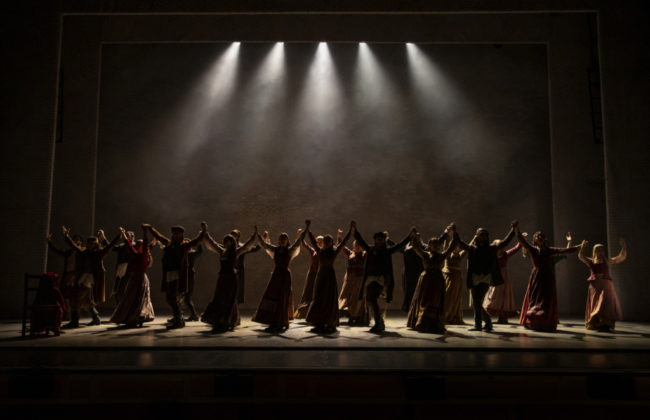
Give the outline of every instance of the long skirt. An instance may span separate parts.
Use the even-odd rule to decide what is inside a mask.
[[[461,270],[454,270],[442,272],[445,282],[444,313],[444,320],[445,324],[456,325],[464,325],[463,317],[462,300],[463,282]]]
[[[264,294],[254,315],[251,321],[276,327],[288,328],[289,321],[293,319],[293,296],[291,284],[291,272],[286,268],[276,268],[273,271],[271,277]]]
[[[504,283],[497,286],[490,286],[483,303],[483,307],[490,316],[495,316],[501,318],[510,318],[518,316],[516,309],[512,287],[512,284],[507,273],[502,270],[502,276]]]
[[[442,273],[438,270],[432,270],[430,271],[424,271],[421,275],[416,288],[408,315],[407,324],[409,328],[416,329],[423,332],[442,333],[446,331],[444,324],[445,282]]]
[[[306,316],[313,297],[313,293],[314,285],[317,274],[317,270],[309,270],[306,277],[306,282],[302,294],[300,302],[294,313],[294,318],[299,319],[304,319]]]
[[[306,317],[307,322],[317,327],[337,327],[339,324],[338,299],[338,287],[333,267],[320,267],[315,283],[313,299]]]
[[[542,271],[535,267],[532,271],[529,279],[529,283],[526,291],[520,317],[520,324],[527,328],[542,331],[555,331],[559,322],[556,285],[555,277],[552,271]]]
[[[154,317],[154,312],[150,296],[150,283],[146,273],[126,273],[126,284],[124,288],[124,292],[109,321],[119,324],[135,325],[140,323],[153,321]]]
[[[615,322],[622,319],[622,313],[618,299],[612,281],[606,278],[598,278],[589,282],[586,306],[585,321],[587,329],[598,329],[602,327],[608,327],[613,329],[615,326]]]
[[[369,321],[369,316],[367,307],[365,301],[361,295],[361,288],[363,281],[363,272],[359,273],[348,273],[345,274],[341,291],[338,300],[339,311],[343,311],[347,312],[350,319],[357,324],[367,325]]]
[[[220,273],[218,277],[214,296],[212,300],[201,315],[201,321],[212,325],[216,327],[223,327],[231,329],[240,324],[240,316],[237,301],[237,275],[233,272]]]

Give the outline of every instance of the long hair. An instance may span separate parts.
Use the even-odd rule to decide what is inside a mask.
[[[596,253],[598,249],[603,249],[604,252],[605,250],[605,246],[602,244],[595,244],[592,249],[592,260],[594,260],[597,258],[597,254]]]

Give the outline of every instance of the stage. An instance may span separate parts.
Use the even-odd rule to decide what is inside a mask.
[[[408,407],[410,417],[426,416],[432,405],[444,402],[445,410],[465,416],[487,407],[499,413],[529,418],[558,406],[588,405],[588,411],[600,414],[647,407],[650,394],[650,323],[620,322],[612,333],[586,331],[580,319],[564,319],[555,333],[533,332],[515,324],[496,325],[493,332],[469,332],[471,318],[465,317],[466,325],[450,326],[446,335],[424,334],[407,329],[402,313],[389,313],[384,334],[369,334],[368,328],[341,326],[334,335],[315,335],[303,321],[294,321],[284,334],[264,333],[262,325],[250,322],[250,313],[242,313],[242,325],[234,331],[214,336],[202,322],[189,322],[184,329],[166,330],[163,315],[141,328],[125,329],[111,324],[67,330],[60,337],[20,337],[20,322],[0,323],[0,402],[16,409],[36,410],[68,404],[82,412],[89,404],[102,407],[114,416],[115,403],[132,405],[137,413],[151,414],[152,405],[191,408],[200,411],[226,407],[231,417],[259,416],[262,412],[278,410],[281,404],[323,404],[322,419],[342,405],[354,412],[374,403],[378,417],[397,416]]]

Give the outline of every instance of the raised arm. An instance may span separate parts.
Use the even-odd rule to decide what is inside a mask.
[[[591,267],[592,263],[592,260],[585,254],[588,242],[585,240],[583,240],[580,246],[578,257],[579,260],[589,267]]]
[[[355,227],[354,233],[354,237],[360,247],[365,250],[368,251],[370,247],[362,237],[358,230]]]
[[[441,254],[445,258],[446,258],[452,253],[460,239],[454,228],[453,233],[453,235],[452,240],[447,247],[447,248],[443,250]]]
[[[509,257],[512,255],[516,254],[521,248],[521,243],[518,242],[514,247],[506,251],[505,252],[506,256]]]
[[[505,248],[514,237],[515,235],[515,230],[518,229],[518,220],[515,220],[511,222],[511,228],[507,235],[506,236],[497,246],[498,249],[502,249]]]
[[[52,241],[51,239],[52,235],[48,234],[46,238],[46,241],[50,250],[55,253],[61,256],[65,256],[67,255],[67,251],[57,247]]]
[[[222,255],[225,250],[225,248],[220,244],[213,239],[210,234],[206,232],[203,237],[203,241],[208,249],[213,252],[219,255]]]
[[[62,226],[62,232],[64,236],[65,241],[76,251],[78,252],[82,252],[83,248],[77,245],[72,239],[69,234],[69,229],[64,226]]]
[[[350,227],[347,233],[340,242],[335,245],[334,247],[335,255],[338,255],[343,248],[344,250],[346,244],[350,237],[354,228],[354,221],[352,221],[350,225]]]
[[[316,251],[305,241],[304,236],[303,239],[300,241],[302,246],[303,246],[308,253],[312,256],[314,255]],[[310,231],[309,233],[311,233]]]
[[[415,235],[417,233],[415,227],[412,227],[408,235],[401,241],[392,246],[387,248],[389,252],[391,254],[397,251],[401,248],[402,248],[407,244],[410,242],[410,241]]]
[[[424,245],[422,240],[419,234],[418,234],[414,237],[413,242],[414,240],[413,247],[412,247],[415,253],[424,261],[427,259],[427,253],[424,249]]]
[[[255,243],[257,235],[257,228],[255,225],[254,230],[254,231],[251,236],[241,247],[237,248],[236,253],[237,257],[244,254],[248,252],[256,245]]]
[[[100,254],[101,258],[104,258],[110,251],[122,238],[124,233],[124,229],[120,226],[120,233],[117,234],[110,243],[108,243],[105,247],[101,249]]]
[[[163,235],[157,230],[152,226],[148,224],[143,224],[144,227],[146,227],[155,239],[165,246],[169,245],[170,241],[170,239],[169,239]]]
[[[265,231],[265,239],[260,236],[258,231],[256,231],[256,236],[258,244],[262,247],[271,258],[273,258],[277,247],[273,245],[265,240],[267,237]]]
[[[302,231],[299,237],[289,248],[289,252],[290,256],[292,259],[296,257],[299,254],[300,250],[300,246],[304,239],[309,227],[309,224],[307,224],[306,229]]]
[[[627,257],[627,249],[626,242],[623,238],[619,238],[619,243],[621,247],[621,249],[619,253],[616,257],[609,258],[608,260],[609,264],[618,264],[624,261]]]

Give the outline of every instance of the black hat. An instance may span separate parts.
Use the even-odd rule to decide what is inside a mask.
[[[171,229],[172,232],[177,232],[184,233],[184,227],[180,226],[172,226]]]

